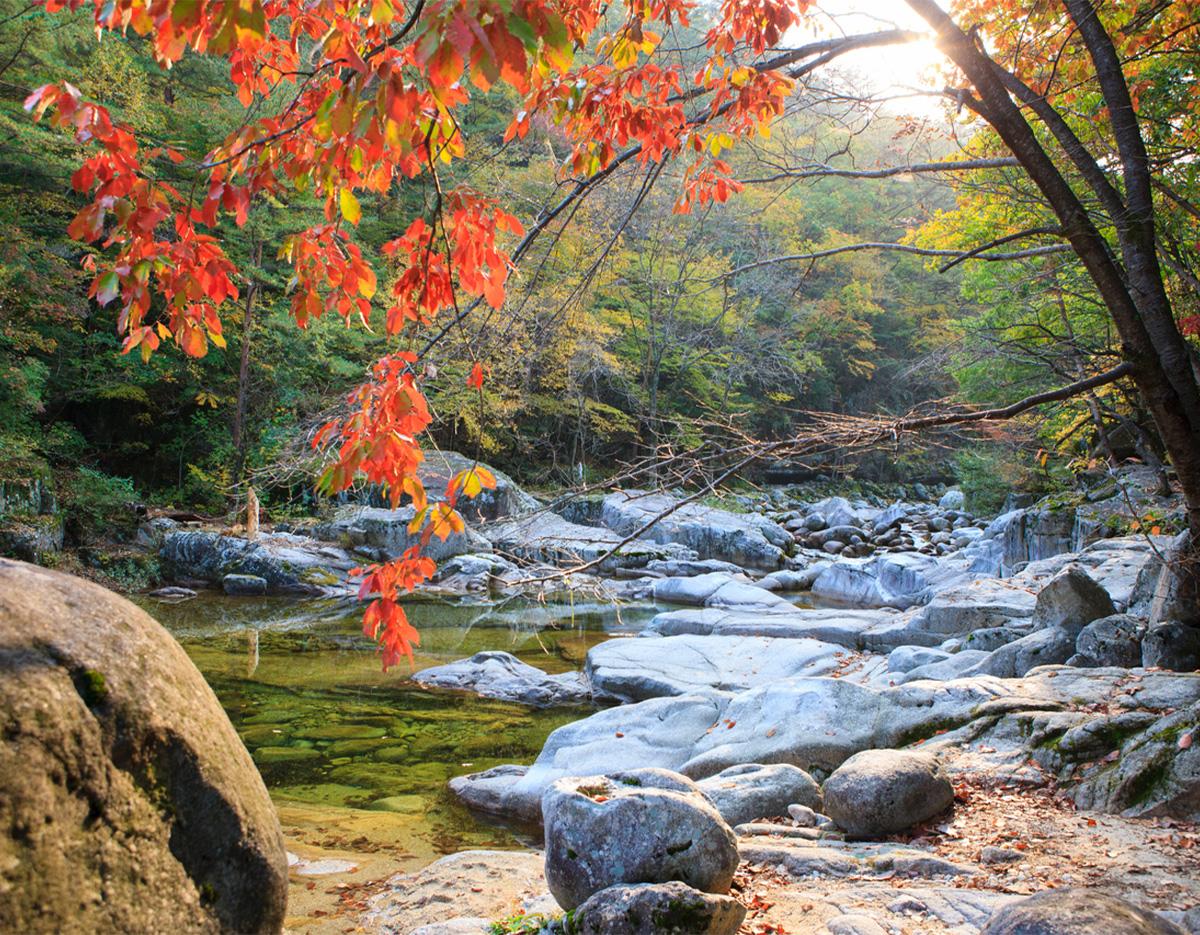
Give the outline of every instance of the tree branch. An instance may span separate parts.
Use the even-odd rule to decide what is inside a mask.
[[[709,281],[716,281],[734,276],[753,269],[781,263],[811,261],[849,252],[869,250],[885,250],[929,257],[949,257],[959,262],[968,259],[991,261],[1006,261],[1071,251],[1072,247],[1068,244],[1055,244],[1002,253],[978,253],[995,245],[991,243],[972,251],[947,250],[923,248],[912,245],[889,242],[864,242],[835,247],[809,253],[786,255],[764,259],[736,267]]]
[[[911,174],[928,174],[1013,167],[1017,167],[1021,164],[1013,157],[957,161],[921,163],[868,170],[845,169],[822,165],[802,169],[782,171],[772,176],[739,180],[746,184],[761,184],[787,179],[799,179],[829,177],[860,179],[882,179]]]

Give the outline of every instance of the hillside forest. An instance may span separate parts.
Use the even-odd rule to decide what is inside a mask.
[[[213,229],[238,271],[239,299],[222,306],[223,336],[201,355],[123,353],[114,310],[99,303],[89,266],[103,246],[74,239],[69,225],[87,199],[70,185],[84,147],[46,120],[34,122],[22,103],[46,80],[66,80],[142,138],[171,147],[178,157],[160,170],[179,191],[203,184],[203,159],[247,119],[225,62],[214,56],[186,55],[167,70],[155,63],[153,38],[130,30],[96,40],[90,10],[52,14],[18,0],[3,0],[0,71],[0,477],[12,484],[43,476],[69,516],[67,536],[82,545],[129,529],[129,502],[218,514],[241,504],[248,484],[275,517],[316,510],[314,461],[307,443],[382,353],[401,347],[423,348],[420,382],[431,408],[430,444],[474,454],[536,488],[602,482],[629,464],[700,443],[714,428],[761,440],[786,438],[817,413],[898,416],[916,409],[1000,405],[1102,372],[1120,358],[1119,340],[1080,258],[1053,238],[1054,220],[1022,168],[997,155],[996,134],[952,102],[906,117],[906,103],[866,95],[852,55],[799,79],[768,134],[710,143],[745,190],[678,214],[681,161],[623,165],[547,229],[521,260],[503,305],[454,321],[427,322],[397,338],[379,325],[398,266],[382,248],[436,197],[425,178],[355,198],[356,242],[379,281],[361,289],[371,308],[363,322],[327,315],[293,325],[294,278],[286,238],[326,216],[323,196],[285,189],[259,194],[247,218],[221,215]],[[862,483],[961,481],[976,510],[996,510],[1007,493],[1070,490],[1082,477],[1129,459],[1160,465],[1164,449],[1141,393],[1127,378],[979,433],[904,438],[883,452],[827,453],[787,474],[790,479],[837,478]],[[1162,267],[1182,331],[1191,335],[1197,316],[1196,112],[1167,91],[1195,67],[1193,52],[1164,40],[1137,62],[1140,115],[1154,164]],[[497,199],[526,223],[545,215],[568,186],[571,142],[552,120],[534,119],[523,137],[505,134],[520,94],[498,82],[463,104],[458,116],[472,155],[441,170],[441,187],[467,186]],[[699,60],[706,25],[703,13],[689,28],[673,27],[674,56]],[[1095,92],[1071,100],[1069,115],[1081,134],[1104,105]],[[1025,231],[998,263],[963,253]],[[466,383],[476,364],[487,377],[479,393]],[[284,107],[282,91],[255,104],[259,110]],[[946,171],[930,164],[966,162],[972,171]],[[761,480],[761,465],[737,480]]]

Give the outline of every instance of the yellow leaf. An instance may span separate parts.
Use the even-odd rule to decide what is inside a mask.
[[[453,533],[462,533],[465,529],[465,524],[462,518],[455,510],[444,503],[439,503],[433,508],[429,523],[431,532],[444,542]]]
[[[469,498],[477,497],[485,489],[493,489],[496,485],[495,477],[489,470],[479,465],[475,465],[458,473],[452,480],[449,486],[451,492],[457,489]]]
[[[375,23],[385,25],[391,22],[394,17],[394,10],[389,0],[374,0],[371,7],[371,18]]]
[[[340,207],[342,216],[347,222],[357,225],[361,217],[361,207],[356,197],[350,189],[346,188],[340,190],[339,197]]]

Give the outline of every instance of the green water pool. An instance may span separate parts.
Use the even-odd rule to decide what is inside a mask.
[[[386,852],[412,866],[468,847],[516,847],[528,829],[505,827],[469,812],[445,790],[448,778],[509,762],[532,762],[552,729],[589,714],[589,708],[563,708],[540,711],[459,692],[425,690],[410,682],[407,664],[383,674],[374,646],[360,632],[361,607],[349,602],[277,598],[240,598],[205,593],[177,604],[142,597],[138,602],[174,634],[212,686],[263,775],[290,838],[326,846]],[[487,605],[419,602],[408,605],[409,617],[422,635],[414,670],[460,659],[482,650],[503,649],[547,671],[564,672],[581,668],[588,649],[602,640],[637,632],[656,610],[653,606],[507,604],[500,608]]]

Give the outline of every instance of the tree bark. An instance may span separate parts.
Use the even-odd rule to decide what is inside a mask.
[[[1193,545],[1180,568],[1192,622],[1200,621],[1200,387],[1191,366],[1188,347],[1177,326],[1158,263],[1149,161],[1118,54],[1090,0],[1062,0],[1093,61],[1102,94],[1110,112],[1127,199],[1102,198],[1118,237],[1120,263],[1078,196],[1051,159],[1009,93],[1013,83],[1002,78],[1005,73],[933,0],[905,0],[937,33],[939,45],[970,80],[977,96],[965,95],[963,102],[989,123],[1015,156],[1061,222],[1064,234],[1087,270],[1116,327],[1135,382],[1147,404],[1174,467],[1183,493]],[[1065,142],[1055,134],[1084,178],[1103,174],[1100,161],[1070,140]],[[1043,97],[1035,104],[1025,101],[1054,133],[1057,114]]]

